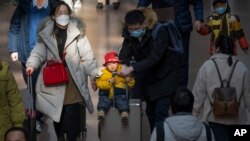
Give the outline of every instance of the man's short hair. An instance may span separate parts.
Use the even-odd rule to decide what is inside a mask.
[[[27,134],[25,130],[23,129],[25,128],[19,127],[13,127],[11,128],[5,132],[4,139],[4,141],[7,141],[7,137],[10,132],[13,132],[18,131],[22,133],[23,133],[25,140],[26,141],[27,141]]]
[[[179,112],[185,112],[192,113],[193,106],[194,102],[194,97],[190,90],[187,88],[178,88],[175,94],[172,96],[171,101],[171,107],[173,114],[175,114]]]
[[[127,12],[127,14],[125,16],[125,24],[128,25],[134,25],[138,24],[142,25],[144,23],[145,19],[145,17],[142,11],[138,10],[134,10]]]

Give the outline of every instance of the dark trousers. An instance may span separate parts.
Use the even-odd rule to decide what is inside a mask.
[[[78,103],[74,103],[76,104],[72,104],[64,105],[62,110],[61,119],[59,123],[55,122],[54,123],[55,132],[56,132],[58,138],[62,137],[64,133],[66,133],[68,141],[76,141],[78,135],[80,131],[79,132],[80,126],[80,111],[81,105]]]
[[[36,102],[36,84],[41,68],[37,68],[39,69],[36,69],[33,73],[31,77],[32,77],[31,80],[32,82],[31,87],[32,85],[33,97],[32,95],[33,100],[33,104],[35,109],[37,108],[35,108]],[[28,85],[28,82],[26,72],[26,67],[25,63],[22,63],[22,72],[25,83]],[[41,117],[42,117],[42,113],[37,111],[36,114],[36,119],[40,121]]]
[[[152,133],[155,126],[158,122],[161,122],[165,120],[169,115],[170,100],[170,98],[169,96],[165,96],[153,101],[147,100],[146,101],[147,105],[146,106],[146,113],[148,117],[150,125],[151,133]]]
[[[115,102],[115,106],[120,112],[125,111],[129,111],[129,107],[128,100],[126,95],[126,91],[125,89],[115,88],[114,97]],[[113,104],[113,100],[109,98],[109,91],[99,90],[99,101],[97,107],[98,111],[101,110],[107,111],[112,104]]]
[[[181,59],[181,68],[180,79],[179,79],[180,81],[179,86],[182,87],[187,87],[188,83],[189,69],[189,50],[190,36],[190,32],[181,32],[182,37],[182,41],[184,49],[184,54],[182,58]]]
[[[209,122],[209,125],[213,132],[215,139],[215,141],[229,141],[229,126],[227,125],[217,123],[211,122]]]

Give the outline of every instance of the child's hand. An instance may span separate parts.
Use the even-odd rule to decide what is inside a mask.
[[[125,78],[126,83],[127,82],[131,81],[131,77],[127,76]]]
[[[115,82],[115,78],[113,77],[108,81],[112,84]]]

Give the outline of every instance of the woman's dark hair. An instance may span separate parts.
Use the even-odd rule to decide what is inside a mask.
[[[231,66],[233,62],[232,60],[232,56],[234,53],[234,40],[229,36],[221,34],[222,35],[219,35],[215,43],[215,48],[219,48],[220,49],[220,53],[227,54],[231,56],[228,58],[228,62],[229,66]]]
[[[142,11],[138,10],[134,10],[127,12],[127,14],[125,16],[125,24],[128,25],[134,25],[138,24],[142,25],[144,23],[145,19],[145,17]]]
[[[25,141],[28,141],[27,134],[25,130],[23,129],[25,128],[19,127],[13,127],[11,128],[5,132],[4,137],[4,141],[7,141],[7,137],[10,132],[18,131],[19,132],[23,133],[24,137],[25,137]]]
[[[65,5],[67,8],[70,16],[72,12],[72,11],[68,4],[63,1],[59,1],[54,4],[50,14],[51,19],[55,14],[56,12],[60,7],[61,5]],[[54,27],[52,33],[52,35],[55,35],[57,33],[58,29],[57,25],[56,27],[56,22],[54,22]]]
[[[72,12],[72,11],[68,4],[63,1],[59,1],[55,3],[52,8],[50,15],[52,17],[54,15],[61,5],[65,5],[68,9],[69,13],[70,16]]]
[[[185,112],[192,113],[193,106],[194,102],[194,97],[190,90],[188,88],[182,87],[180,88],[178,88],[176,92],[172,97],[170,103],[172,112],[174,113],[172,114],[175,114],[179,112]]]

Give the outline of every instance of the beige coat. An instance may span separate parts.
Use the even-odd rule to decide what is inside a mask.
[[[66,53],[65,60],[68,66],[70,73],[86,103],[88,109],[91,114],[93,111],[93,106],[88,87],[88,76],[95,77],[97,73],[97,64],[91,47],[87,38],[84,34],[84,26],[82,22],[74,18],[71,18],[67,31],[67,39],[65,45]],[[60,59],[57,46],[57,42],[55,38],[51,33],[55,22],[50,19],[46,19],[41,25],[38,35],[38,40],[36,45],[27,61],[26,65],[27,67],[31,66],[37,69],[41,64],[44,68],[46,60],[51,59],[60,61]],[[53,121],[59,122],[60,120],[63,104],[66,85],[57,86],[51,87],[46,87],[43,82],[42,72],[40,74],[36,83],[37,100],[36,105],[38,110],[50,117]]]
[[[250,81],[249,72],[245,65],[240,61],[237,64],[232,77],[231,81],[230,86],[236,88],[237,98],[238,101],[241,94],[242,96],[240,100],[239,115],[237,118],[215,118],[208,98],[208,96],[212,102],[213,100],[212,92],[213,93],[215,87],[220,87],[220,82],[217,71],[214,64],[211,60],[207,60],[201,67],[199,71],[193,88],[193,92],[195,100],[193,110],[194,115],[198,116],[204,121],[219,123],[228,125],[231,124],[245,124],[247,121],[247,110],[250,111]],[[231,72],[231,67],[228,66],[227,60],[229,56],[225,54],[215,54],[210,58],[216,58],[216,62],[218,65],[222,78],[223,79],[228,79]],[[238,58],[233,57],[233,63]]]

